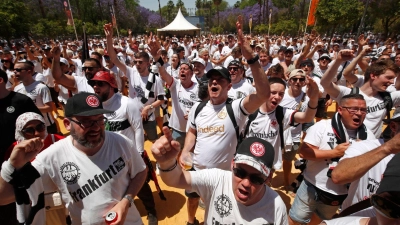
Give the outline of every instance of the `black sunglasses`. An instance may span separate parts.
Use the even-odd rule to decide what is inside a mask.
[[[228,71],[232,70],[233,68],[234,71],[238,71],[239,67],[228,67]]]
[[[299,82],[304,82],[305,80],[305,78],[292,78],[290,79],[294,82],[301,81]]]
[[[253,174],[248,174],[247,171],[241,168],[237,167],[233,168],[233,174],[237,177],[241,179],[248,177],[251,183],[258,185],[260,185],[264,184],[267,179],[265,179],[259,175]]]
[[[306,66],[310,68],[311,67],[315,67],[310,63],[304,63],[306,64],[301,64],[300,67],[306,67]]]
[[[103,87],[106,83],[105,81],[99,81],[93,80],[89,80],[88,83],[90,86],[94,87],[95,85],[99,87]]]
[[[135,59],[134,64],[139,64],[140,65],[144,62],[142,61],[136,60]]]
[[[92,71],[96,68],[99,68],[97,67],[82,67],[83,72],[84,71],[89,70],[87,71]]]
[[[28,70],[27,69],[15,68],[14,67],[14,71],[20,72],[24,70]]]
[[[44,123],[41,123],[39,124],[34,127],[29,127],[21,130],[22,133],[26,135],[26,134],[30,135],[34,135],[35,133],[35,131],[42,132],[44,131],[46,127]]]
[[[371,201],[371,205],[377,210],[387,217],[389,218],[398,219],[400,218],[400,205],[397,204],[393,202],[387,198],[383,197],[379,195],[375,194],[376,195],[372,195],[370,199]]]
[[[71,121],[77,124],[83,128],[88,128],[92,127],[95,123],[99,126],[101,126],[107,123],[108,119],[104,117],[102,119],[96,120],[86,120],[80,121],[74,120],[71,118],[67,118]]]

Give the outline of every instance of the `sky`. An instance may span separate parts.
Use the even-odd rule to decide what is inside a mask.
[[[140,5],[151,10],[155,10],[154,11],[158,10],[158,0],[140,0]],[[186,9],[193,8],[192,12],[194,12],[195,4],[195,0],[182,0],[184,3]],[[238,0],[226,0],[230,6],[233,6],[236,2]],[[161,6],[162,7],[166,5],[168,1],[169,0],[160,0]],[[173,0],[173,1],[176,5],[177,0]]]

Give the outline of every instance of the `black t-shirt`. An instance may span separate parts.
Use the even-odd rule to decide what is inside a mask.
[[[20,115],[26,112],[35,112],[42,116],[39,110],[31,99],[25,95],[18,93],[14,92],[10,92],[8,96],[0,100],[0,162],[0,166],[4,160],[4,155],[9,146],[15,141],[15,133],[16,125],[15,127],[16,120]]]

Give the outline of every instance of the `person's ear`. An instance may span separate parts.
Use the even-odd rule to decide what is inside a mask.
[[[72,127],[71,122],[69,119],[65,118],[63,120],[64,125],[66,129],[66,130],[70,131],[71,129],[71,125]]]

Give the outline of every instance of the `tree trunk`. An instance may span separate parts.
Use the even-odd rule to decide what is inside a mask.
[[[103,12],[100,0],[97,0],[100,13],[99,16],[100,14],[100,18],[101,22],[103,19],[102,15],[103,17]]]
[[[46,16],[43,5],[43,1],[42,0],[38,0],[39,4],[39,7],[43,18],[46,18]]]
[[[80,5],[79,0],[75,0],[75,2],[77,9],[77,15],[78,19],[82,20],[81,15],[80,9]]]

